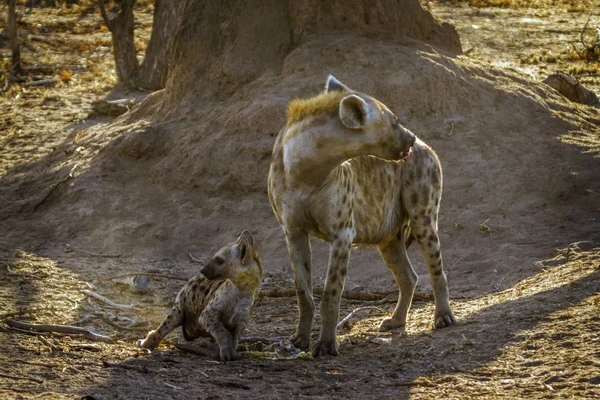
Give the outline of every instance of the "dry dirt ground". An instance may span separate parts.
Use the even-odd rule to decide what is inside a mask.
[[[563,227],[567,243],[544,240],[544,225],[536,226],[541,232],[532,238],[506,238],[511,224],[499,203],[491,222],[484,215],[473,228],[462,221],[443,221],[443,241],[455,241],[466,250],[449,261],[452,303],[459,325],[439,331],[431,330],[433,307],[425,284],[411,310],[406,333],[382,334],[375,330],[381,319],[393,309],[394,302],[343,300],[340,318],[359,307],[375,307],[358,312],[340,331],[341,356],[312,360],[300,359],[284,341],[296,325],[296,309],[294,297],[261,297],[249,327],[240,360],[226,365],[208,358],[180,352],[172,344],[183,340],[179,332],[172,334],[155,352],[141,351],[132,344],[161,321],[182,282],[155,278],[146,294],[132,294],[126,285],[93,280],[139,270],[190,276],[198,267],[184,255],[176,258],[169,253],[150,258],[65,244],[30,245],[28,235],[1,230],[0,244],[0,398],[94,399],[283,398],[600,398],[600,232],[600,191],[580,181],[572,193],[561,194],[564,203],[596,205],[592,214],[559,215],[558,209],[537,210],[538,215]],[[62,81],[55,86],[23,89],[22,85],[13,85],[0,98],[0,189],[3,201],[17,202],[24,195],[14,181],[37,172],[35,161],[57,148],[76,155],[87,151],[76,144],[78,132],[110,122],[108,118],[90,115],[92,101],[98,97],[120,98],[140,95],[114,88],[109,35],[101,24],[99,15],[82,9],[35,9],[21,17],[20,30],[28,35],[23,57],[31,75],[58,76]],[[570,12],[562,3],[552,8],[473,8],[433,2],[430,9],[440,18],[456,24],[469,57],[519,71],[539,79],[551,70],[590,69],[596,64],[572,60],[569,41],[575,40],[588,15],[583,9]],[[93,342],[82,337],[53,334],[37,334],[8,327],[5,322],[12,319],[38,323],[83,326],[115,338],[115,343]],[[590,170],[599,171],[597,130],[583,141],[565,136],[565,146],[580,146]],[[469,246],[484,242],[494,254],[482,266],[485,274],[459,268],[460,262],[469,262]],[[389,288],[390,275],[378,275],[374,283],[350,268],[351,288]],[[264,287],[275,290],[293,287],[289,274],[269,267]],[[151,10],[142,5],[137,11],[140,49],[150,30]],[[119,310],[86,296],[82,291],[90,289],[132,309]],[[42,183],[38,200],[29,206],[42,210],[56,180]],[[448,132],[436,133],[438,142],[460,128],[461,120],[448,122]],[[450,165],[445,168],[449,180],[468,189],[469,181],[460,181]],[[509,247],[528,246],[529,256],[516,260]],[[362,266],[377,254],[359,249],[356,258]],[[446,209],[455,213],[475,205],[450,203]],[[572,219],[588,226],[575,231],[567,227]],[[72,168],[67,163],[53,166],[65,176]],[[587,77],[585,83],[598,90],[597,77]],[[276,246],[264,245],[262,259],[269,259],[268,250]],[[5,38],[0,36],[3,57],[7,59]],[[198,247],[203,258],[215,250]],[[2,211],[13,209],[7,202],[0,204]],[[573,179],[587,171],[572,170]],[[519,267],[508,272],[505,263]],[[550,50],[556,59],[546,62]],[[532,64],[533,55],[544,56]]]

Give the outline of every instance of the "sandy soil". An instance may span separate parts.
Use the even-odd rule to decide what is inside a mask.
[[[154,352],[139,351],[132,343],[161,321],[182,282],[155,278],[146,294],[132,294],[127,287],[97,278],[142,271],[190,277],[199,267],[186,255],[189,251],[204,259],[242,229],[250,214],[264,223],[254,227],[267,270],[265,288],[292,288],[283,238],[265,200],[263,176],[274,134],[231,152],[256,161],[241,173],[235,168],[222,172],[202,158],[202,153],[215,153],[225,134],[213,118],[165,122],[141,121],[131,115],[117,120],[91,115],[91,102],[98,97],[119,98],[140,96],[114,87],[109,36],[97,15],[78,10],[36,9],[23,17],[20,28],[30,36],[23,56],[33,75],[62,76],[57,86],[25,89],[16,84],[0,96],[0,311],[0,394],[7,398],[269,398],[600,398],[600,201],[598,112],[568,103],[536,86],[527,76],[541,80],[547,72],[583,64],[570,58],[567,44],[588,17],[584,12],[569,12],[561,6],[543,10],[454,7],[434,2],[431,9],[438,17],[456,24],[469,55],[453,61],[421,48],[420,53],[388,43],[367,46],[366,63],[381,63],[385,81],[362,77],[341,65],[350,57],[348,37],[332,37],[325,44],[316,39],[290,55],[280,78],[292,89],[282,95],[267,76],[253,85],[268,88],[258,99],[251,84],[220,106],[240,114],[225,123],[231,131],[264,136],[260,128],[271,129],[263,119],[281,121],[289,96],[313,94],[326,73],[311,74],[323,60],[302,61],[304,55],[320,52],[329,66],[390,105],[438,152],[444,165],[445,189],[440,225],[452,302],[459,324],[451,329],[432,331],[432,301],[415,301],[405,333],[379,334],[375,328],[394,303],[343,300],[340,318],[362,306],[379,307],[358,313],[339,334],[342,355],[311,361],[291,358],[284,340],[296,326],[295,298],[261,298],[246,334],[251,339],[241,350],[279,352],[276,361],[271,353],[242,353],[241,360],[228,364],[177,351],[172,344],[184,340],[177,331]],[[347,288],[388,293],[394,289],[391,277],[372,248],[354,251]],[[37,335],[5,326],[7,319],[90,327],[121,341],[110,345],[58,334]],[[89,287],[116,302],[136,305],[132,310],[118,311],[81,293]],[[420,276],[420,300],[429,297],[428,279],[418,253],[411,248],[411,257]],[[151,9],[137,9],[140,49],[150,30]],[[314,241],[316,284],[323,283],[326,248]],[[184,159],[198,157],[193,174],[168,164],[178,149]],[[214,137],[189,138],[192,124],[214,129]],[[558,54],[556,61],[531,64],[531,55]],[[425,86],[423,100],[415,98],[414,81]],[[265,107],[259,121],[248,102]],[[472,93],[472,97],[452,102],[452,93]],[[181,130],[179,138],[164,137],[164,130]],[[205,194],[176,188],[182,181]],[[584,81],[597,91],[597,77]],[[235,162],[227,152],[220,160]],[[484,69],[486,64],[506,69]],[[195,153],[183,149],[203,147]]]

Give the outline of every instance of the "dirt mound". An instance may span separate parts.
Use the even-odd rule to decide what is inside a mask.
[[[73,135],[42,160],[10,171],[2,180],[4,241],[8,243],[30,243],[33,250],[51,252],[67,241],[73,247],[108,254],[125,254],[144,259],[184,259],[189,250],[203,258],[244,229],[252,230],[260,244],[266,269],[274,272],[289,266],[283,235],[273,215],[266,195],[266,180],[273,140],[285,122],[286,103],[293,98],[313,95],[321,89],[329,72],[351,87],[376,96],[398,114],[405,125],[435,149],[444,165],[444,192],[440,215],[440,235],[452,294],[487,292],[503,288],[534,272],[532,264],[555,249],[578,240],[600,239],[598,158],[558,139],[566,137],[573,141],[584,132],[595,132],[599,117],[597,110],[569,103],[550,88],[515,73],[450,55],[459,51],[456,39],[442,44],[442,33],[451,28],[430,21],[405,35],[401,20],[385,19],[389,13],[382,7],[366,19],[347,22],[356,31],[338,29],[341,18],[322,19],[327,31],[315,30],[311,18],[282,19],[283,11],[271,4],[267,15],[273,16],[275,31],[261,31],[254,43],[244,43],[257,24],[251,23],[254,11],[242,12],[243,24],[232,26],[224,16],[232,10],[208,10],[203,16],[214,25],[205,26],[187,21],[180,32],[172,77],[166,90],[152,95],[138,108],[109,125],[98,125]],[[357,249],[353,254],[347,287],[394,288],[392,278],[373,249]],[[315,280],[323,279],[326,260],[326,246],[315,241]],[[230,33],[224,36],[210,37],[205,44],[193,40],[217,27]],[[420,256],[412,249],[411,257],[426,286],[427,280]],[[241,48],[261,50],[259,55],[235,51]],[[371,26],[367,21],[378,21],[381,33]],[[397,35],[386,34],[395,26]]]

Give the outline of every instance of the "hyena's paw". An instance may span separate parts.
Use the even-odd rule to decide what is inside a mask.
[[[310,347],[310,335],[304,335],[297,332],[290,338],[290,342],[297,348],[307,351]]]
[[[225,346],[220,349],[220,359],[224,362],[234,361],[236,359],[235,352],[233,348],[229,346]]]
[[[401,329],[405,329],[405,323],[396,319],[391,318],[393,317],[388,317],[383,320],[380,325],[378,329],[380,331],[389,331]]]
[[[447,311],[440,312],[436,312],[434,316],[435,329],[439,329],[451,326],[456,324],[456,320],[451,311],[447,309]]]
[[[137,347],[149,349],[153,348],[156,346],[151,342],[154,342],[150,339],[155,331],[150,331],[147,335],[145,339],[140,339],[136,342],[137,346]]]
[[[332,355],[336,356],[339,355],[339,344],[337,340],[329,341],[319,339],[312,349],[312,353],[313,357],[320,357],[328,355]]]

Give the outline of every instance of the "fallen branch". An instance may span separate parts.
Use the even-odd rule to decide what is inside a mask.
[[[72,250],[82,252],[91,255],[91,256],[109,258],[118,258],[123,257],[123,254],[107,254],[92,252],[86,250],[74,248],[68,244],[66,244],[67,247]]]
[[[175,344],[175,347],[180,350],[188,353],[202,356],[214,359],[219,359],[219,354],[213,349],[209,349],[197,346],[184,344]]]
[[[19,376],[11,375],[3,373],[0,373],[0,376],[3,377],[18,380],[29,380],[38,383],[43,383],[44,381],[40,379],[34,378],[33,377]]]
[[[9,264],[6,264],[6,268],[10,276],[15,276],[30,277],[38,279],[41,279],[41,277],[37,275],[28,273],[15,272],[10,268]]]
[[[189,252],[188,255],[193,261],[200,263],[204,265],[204,262],[198,259],[191,254],[191,252]]]
[[[58,82],[59,80],[55,78],[51,78],[53,79],[46,79],[29,82],[27,82],[23,85],[26,87],[35,86],[39,86],[53,84]]]
[[[375,306],[367,306],[363,307],[360,307],[355,309],[351,312],[337,324],[337,329],[339,329],[343,327],[355,314],[361,311],[370,310],[374,310],[378,311],[383,314],[387,314],[388,312],[387,311]]]
[[[96,279],[96,281],[105,281],[109,280],[122,278],[136,276],[146,276],[158,278],[163,278],[183,281],[187,281],[191,278],[186,277],[170,275],[165,274],[153,273],[132,273],[120,275],[101,278]]]
[[[22,329],[26,329],[37,332],[52,332],[70,334],[76,334],[85,336],[89,340],[113,344],[114,340],[113,338],[95,333],[85,328],[72,326],[60,325],[38,324],[32,324],[14,320],[10,320],[5,323],[10,327]]]
[[[90,290],[83,290],[82,292],[87,295],[103,302],[116,309],[123,310],[130,310],[136,307],[134,304],[128,305],[126,305],[115,303],[109,299]]]
[[[42,335],[38,336],[38,338],[42,343],[51,349],[51,351],[60,351],[61,349],[61,347],[54,344],[50,342]]]

